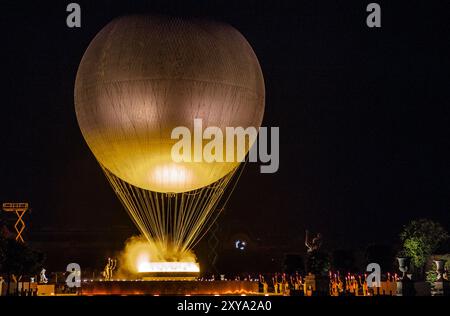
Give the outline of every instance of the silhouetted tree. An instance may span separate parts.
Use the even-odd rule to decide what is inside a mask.
[[[301,274],[304,274],[304,265],[305,267],[304,261],[302,256],[298,254],[286,254],[283,261],[283,272],[290,274],[297,272]]]
[[[331,265],[333,270],[338,271],[345,273],[350,272],[355,272],[359,270],[356,266],[355,253],[355,252],[351,250],[347,250],[342,249],[338,250],[335,250],[332,254],[332,260]]]
[[[388,245],[380,244],[371,244],[366,248],[365,255],[365,264],[373,263],[377,263],[380,265],[382,273],[392,272],[394,270],[395,254],[394,248]]]
[[[330,259],[328,253],[327,253],[323,251],[315,251],[307,253],[306,257],[305,266],[305,272],[314,274],[317,276],[327,276],[330,269]]]
[[[17,241],[14,239],[9,238],[5,239],[0,239],[0,273],[6,275],[7,279],[7,292],[9,295],[12,275],[15,275],[18,279],[24,275],[34,275],[38,273],[42,267],[45,257],[42,253],[32,249],[26,244]]]

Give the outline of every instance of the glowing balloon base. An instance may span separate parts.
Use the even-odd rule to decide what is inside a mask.
[[[138,268],[138,272],[141,273],[164,272],[186,272],[199,273],[200,269],[198,263],[192,262],[142,262]]]
[[[138,268],[138,274],[142,279],[147,281],[156,280],[194,280],[198,278],[200,271],[199,264],[194,262],[141,262]]]

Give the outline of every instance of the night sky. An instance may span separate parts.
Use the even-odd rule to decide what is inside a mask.
[[[82,7],[82,28],[70,29],[65,25],[67,1],[3,1],[1,14],[2,94],[0,109],[0,201],[29,201],[33,211],[28,216],[31,240],[34,232],[47,231],[80,233],[105,232],[105,248],[121,247],[127,234],[110,234],[115,230],[136,233],[134,226],[112,190],[81,135],[75,116],[73,94],[76,71],[85,49],[97,32],[115,17],[132,13],[154,13],[206,17],[229,23],[239,30],[251,44],[261,64],[266,86],[266,107],[263,126],[280,126],[280,170],[275,174],[259,174],[259,164],[248,164],[219,224],[263,241],[266,245],[276,247],[281,244],[292,251],[304,251],[302,244],[306,228],[323,234],[324,243],[330,247],[361,247],[372,242],[395,244],[401,227],[411,219],[424,217],[437,220],[450,230],[450,116],[449,79],[450,61],[448,1],[378,1],[382,10],[382,29],[370,29],[365,25],[367,1],[230,1],[182,0],[175,1],[77,1]]]

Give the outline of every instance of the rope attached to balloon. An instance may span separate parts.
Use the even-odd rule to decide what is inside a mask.
[[[159,246],[160,255],[171,261],[173,255],[182,254],[191,249],[198,243],[217,219],[227,203],[239,179],[246,164],[246,162],[234,169],[228,174],[213,184],[196,190],[180,193],[169,193],[149,191],[132,185],[120,179],[103,166],[101,166],[109,182],[138,229],[149,241],[154,242]]]

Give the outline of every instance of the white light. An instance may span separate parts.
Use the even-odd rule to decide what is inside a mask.
[[[235,242],[235,248],[242,251],[243,250],[245,250],[246,243],[245,241],[237,240]]]
[[[138,266],[138,272],[142,273],[145,272],[200,272],[200,269],[198,263],[192,262],[141,262]]]
[[[165,165],[156,167],[153,171],[153,180],[163,185],[172,185],[183,184],[191,178],[188,170],[182,166],[175,164],[171,164],[169,165]]]

